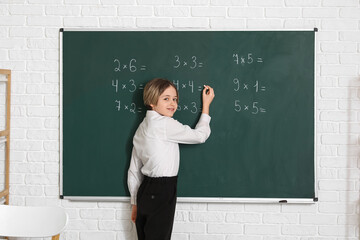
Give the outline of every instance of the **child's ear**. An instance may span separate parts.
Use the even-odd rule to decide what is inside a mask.
[[[153,110],[154,108],[154,104],[150,104],[151,109]]]

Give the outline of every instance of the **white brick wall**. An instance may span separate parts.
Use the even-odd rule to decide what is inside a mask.
[[[359,201],[360,133],[360,0],[10,0],[0,0],[0,67],[13,69],[11,139],[11,203],[15,205],[59,205],[65,207],[70,217],[69,225],[60,239],[83,240],[102,239],[107,240],[136,239],[135,229],[129,220],[131,211],[129,203],[109,202],[71,202],[58,199],[59,147],[59,85],[58,28],[65,27],[122,28],[155,28],[170,29],[174,28],[223,29],[310,29],[318,26],[317,81],[317,150],[319,202],[311,205],[291,204],[264,204],[178,203],[176,213],[173,240],[275,240],[359,239],[360,211]]]

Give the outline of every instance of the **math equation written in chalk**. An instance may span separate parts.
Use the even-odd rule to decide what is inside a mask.
[[[124,58],[118,57],[113,59],[113,65],[109,67],[117,76],[109,81],[114,97],[112,104],[114,111],[132,114],[145,113],[146,107],[141,103],[135,103],[129,95],[134,94],[140,91],[141,97],[145,86],[143,79],[144,74],[151,69],[151,62],[144,62],[140,59],[132,58]],[[265,114],[267,112],[266,107],[266,102],[262,102],[256,98],[268,90],[266,80],[262,79],[244,79],[240,77],[225,78],[224,80],[233,82],[227,86],[233,86],[227,90],[233,93],[235,97],[231,104],[234,112],[255,115]],[[195,76],[194,79],[170,79],[174,84],[179,92],[180,96],[185,92],[187,97],[184,101],[180,98],[177,111],[192,114],[197,114],[202,112],[202,104],[198,97],[201,93],[203,89],[203,84],[197,82]],[[194,55],[190,57],[181,56],[181,54],[176,54],[170,58],[170,62],[164,63],[164,67],[171,68],[173,72],[184,70],[197,71],[201,69],[207,69],[206,60],[200,56]],[[260,56],[256,56],[252,53],[243,53],[234,52],[227,60],[232,67],[240,70],[255,64],[264,64],[267,62]],[[247,100],[239,99],[245,94],[253,96]],[[126,77],[121,76],[123,73],[127,73]],[[132,73],[130,79],[128,73]],[[189,96],[193,96],[193,99],[189,99]],[[237,93],[240,98],[236,98]]]

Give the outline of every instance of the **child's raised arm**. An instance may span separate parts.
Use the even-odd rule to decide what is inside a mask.
[[[203,104],[202,109],[202,113],[208,114],[209,116],[209,109],[210,105],[213,100],[215,96],[213,88],[207,85],[204,85],[204,88],[202,94],[202,98]]]

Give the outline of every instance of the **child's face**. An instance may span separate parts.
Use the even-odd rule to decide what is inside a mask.
[[[152,109],[160,114],[164,116],[172,117],[177,109],[178,104],[177,103],[177,99],[178,97],[175,88],[171,86],[169,86],[160,96],[158,100],[156,105],[151,104]]]

